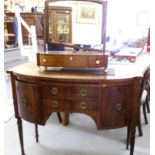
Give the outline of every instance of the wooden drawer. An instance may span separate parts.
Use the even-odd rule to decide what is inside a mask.
[[[99,105],[98,100],[69,100],[53,99],[42,99],[43,110],[45,113],[45,111],[49,112],[58,111],[68,111],[73,112],[71,111],[75,112],[88,111],[96,111],[100,108],[98,107]]]
[[[48,84],[40,84],[40,87],[41,93],[40,93],[43,98],[58,98],[56,97],[69,99],[78,98],[99,98],[99,87],[97,85],[91,84],[83,84],[67,83],[50,83]]]
[[[18,108],[20,117],[28,121],[35,123],[39,122],[40,117],[39,106],[38,88],[39,87],[35,84],[34,84],[18,81],[16,81],[17,96]]]
[[[37,53],[37,64],[38,66],[55,67],[79,67],[90,68],[107,67],[108,63],[108,56],[101,53],[92,54],[88,53],[89,54],[81,53],[78,54],[74,52],[70,53],[64,52],[54,53],[54,52],[52,53]]]
[[[115,128],[122,127],[128,124],[130,112],[131,112],[130,110],[132,102],[132,85],[128,85],[126,86],[108,86],[102,89],[102,97],[103,95],[102,102],[102,113],[102,124],[104,128]]]

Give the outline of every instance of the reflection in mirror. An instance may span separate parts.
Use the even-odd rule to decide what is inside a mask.
[[[46,45],[55,47],[56,46],[62,47],[61,50],[63,50],[65,45],[65,47],[72,47],[75,49],[73,50],[85,49],[89,50],[96,49],[96,51],[104,51],[105,47],[105,42],[106,10],[106,4],[104,1],[98,0],[89,0],[85,1],[71,0],[73,1],[65,0],[59,0],[57,1],[53,0],[49,0],[45,2],[45,18],[46,16],[45,23],[46,26],[45,31],[45,44],[44,48],[46,51]]]

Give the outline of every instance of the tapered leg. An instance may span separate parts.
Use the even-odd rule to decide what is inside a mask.
[[[60,112],[57,112],[57,116],[59,120],[60,124],[62,121],[62,120]]]
[[[150,108],[149,101],[146,102],[147,112],[150,113]]]
[[[148,88],[148,92],[147,90],[148,94],[146,100],[146,102],[147,112],[150,113],[150,88]]]
[[[138,121],[138,128],[139,136],[143,136],[142,128],[141,123],[141,114],[139,114],[138,118],[139,116]]]
[[[133,126],[131,128],[131,139],[130,146],[131,144],[130,149],[130,155],[133,155],[134,150],[135,138],[136,128],[137,127]]]
[[[23,133],[22,122],[21,118],[17,118],[18,131],[19,135],[20,142],[21,150],[22,155],[25,155],[24,150],[23,136]]]
[[[127,136],[126,145],[126,149],[128,149],[130,143],[131,131],[130,125],[128,125],[127,128]]]
[[[146,112],[146,104],[144,102],[143,107],[143,112],[144,116],[145,124],[149,124],[148,123]]]
[[[39,138],[38,130],[38,126],[39,125],[35,124],[35,134],[36,142],[39,142],[38,136]]]

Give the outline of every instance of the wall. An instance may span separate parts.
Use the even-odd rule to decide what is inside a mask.
[[[130,40],[134,40],[147,36],[148,32],[149,22],[150,4],[148,0],[142,0],[144,1],[138,0],[108,0],[108,7],[107,26],[107,35],[111,36],[111,39],[112,43],[115,39],[119,45],[120,44],[122,43],[122,41]],[[144,21],[144,17],[143,16],[143,21],[138,19],[138,14],[140,13],[144,14],[143,13],[148,15]],[[138,23],[140,22],[141,24]]]
[[[89,2],[84,3],[80,2],[80,4],[77,2],[63,2],[55,2],[50,4],[53,6],[65,6],[72,7],[72,42],[75,44],[83,44],[100,45],[101,43],[101,21],[102,23],[101,17],[101,13],[102,9],[101,5],[97,4],[87,3]],[[77,15],[79,7],[83,7],[84,5],[84,7],[93,8],[91,7],[95,8],[97,14],[97,18],[96,22],[92,23],[87,22],[89,21],[81,22],[77,21]]]

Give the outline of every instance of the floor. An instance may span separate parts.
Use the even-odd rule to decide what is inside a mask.
[[[25,151],[26,155],[85,155],[129,155],[129,151],[125,149],[126,132],[126,128],[124,128],[113,130],[103,130],[105,131],[96,130],[95,125],[92,119],[85,115],[81,114],[72,113],[70,117],[70,122],[69,126],[64,127],[59,123],[57,118],[55,114],[50,118],[45,126],[39,126],[39,143],[36,143],[34,134],[34,125],[23,120],[24,137],[25,147]],[[5,155],[20,155],[20,149],[16,121],[13,116],[9,121],[5,123]],[[149,155],[150,153],[149,149],[150,145],[149,140],[150,137],[149,132],[149,125],[143,125],[143,129],[144,135],[143,137],[136,136],[135,150],[134,155]]]

